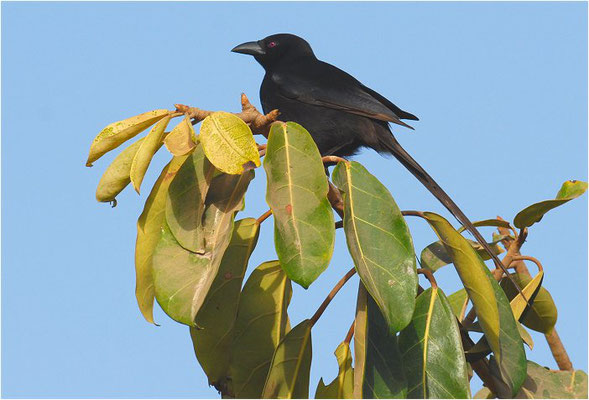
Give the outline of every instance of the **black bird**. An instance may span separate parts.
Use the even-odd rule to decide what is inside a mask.
[[[490,255],[497,266],[507,272],[482,236],[462,211],[434,180],[400,145],[389,128],[389,122],[413,129],[401,120],[419,120],[415,115],[402,110],[377,92],[365,86],[349,74],[329,64],[317,59],[307,41],[293,34],[275,34],[258,41],[247,42],[233,48],[232,52],[252,55],[262,65],[266,72],[260,91],[261,102],[265,114],[274,109],[280,110],[280,120],[297,122],[308,130],[323,155],[349,156],[355,154],[361,147],[369,147],[380,153],[390,153],[403,165],[467,228]]]

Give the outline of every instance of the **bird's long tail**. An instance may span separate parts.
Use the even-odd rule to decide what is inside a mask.
[[[489,254],[493,260],[497,268],[501,268],[509,278],[509,274],[505,267],[483,237],[469,219],[456,204],[424,169],[406,152],[391,134],[390,140],[380,142],[405,168],[406,168],[438,199],[459,222],[470,232]]]

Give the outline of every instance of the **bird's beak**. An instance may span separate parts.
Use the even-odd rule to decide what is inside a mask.
[[[251,55],[256,56],[266,54],[264,49],[256,40],[251,42],[246,42],[235,47],[230,51],[232,52]]]

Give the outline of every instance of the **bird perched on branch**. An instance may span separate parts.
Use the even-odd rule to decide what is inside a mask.
[[[343,157],[353,155],[362,147],[369,147],[380,153],[390,153],[417,178],[468,230],[486,250],[500,269],[507,271],[482,236],[462,211],[434,180],[401,146],[390,131],[389,122],[411,129],[413,128],[401,120],[419,120],[416,116],[401,109],[378,93],[367,87],[350,75],[334,66],[317,59],[307,41],[293,34],[276,34],[257,41],[243,43],[233,48],[233,52],[251,55],[262,65],[266,72],[259,92],[264,113],[277,109],[281,112],[281,120],[297,122],[308,130],[316,143],[322,156],[331,155]]]

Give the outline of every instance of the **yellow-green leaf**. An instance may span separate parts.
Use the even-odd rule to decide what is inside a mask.
[[[203,216],[204,254],[198,254],[187,250],[179,244],[167,225],[163,229],[162,235],[155,249],[153,259],[153,273],[156,298],[161,307],[170,317],[179,322],[191,326],[195,326],[195,318],[202,305],[217,272],[224,253],[229,243],[233,225],[233,219],[236,212],[243,207],[243,197],[249,183],[253,177],[253,171],[249,171],[241,175],[232,175],[222,174],[215,177],[211,183],[211,196],[206,199],[206,208]]]
[[[328,184],[320,154],[310,134],[301,126],[292,122],[274,124],[270,131],[264,165],[267,175],[267,189],[266,200],[272,211],[274,218],[274,240],[278,257],[289,278],[306,288],[327,268],[333,252],[335,235],[333,211],[327,198]]]
[[[205,205],[205,200],[215,169],[205,157],[202,146],[197,146],[182,166],[171,183],[168,192],[168,197],[166,205],[166,220],[171,232],[180,245],[186,249],[199,254],[204,254],[204,234],[202,222]]]
[[[523,341],[530,349],[531,350],[533,350],[534,344],[533,340],[531,336],[527,330],[522,326],[522,324],[518,322],[517,324],[518,330]]]
[[[196,356],[198,360],[209,379],[209,384],[219,389],[226,389],[228,384],[229,366],[234,329],[242,283],[249,259],[258,239],[259,225],[255,219],[247,218],[235,222],[230,243],[222,259],[217,275],[205,300],[196,318],[197,328],[191,327],[190,331]]]
[[[295,399],[308,398],[309,388],[309,381],[312,353],[312,344],[311,333],[312,323],[308,318],[293,328],[282,340],[275,351],[262,394],[262,398],[271,399],[279,398],[282,399]]]
[[[532,307],[525,314],[521,321],[523,325],[533,330],[543,333],[549,333],[556,324],[558,315],[556,306],[548,290],[541,286],[534,300]],[[501,286],[509,299],[514,299],[518,293],[512,282],[504,278],[501,282]],[[520,287],[527,287],[533,279],[528,275],[514,273],[510,275]]]
[[[452,260],[445,247],[441,241],[437,241],[432,243],[423,249],[420,256],[421,267],[429,269],[433,272],[446,265],[450,264]],[[495,255],[502,254],[505,250],[498,244],[508,236],[502,235],[494,237],[492,242],[487,243]],[[472,241],[467,239],[467,240],[483,260],[488,260],[491,258],[488,252],[478,242]]]
[[[484,387],[482,389],[477,392],[473,398],[476,399],[492,399],[496,397],[494,395],[488,388]]]
[[[515,318],[519,320],[522,315],[523,315],[529,300],[530,303],[535,299],[543,280],[543,272],[541,269],[536,276],[529,282],[525,285],[521,291],[522,293],[518,293],[510,302],[511,307]],[[522,295],[523,292],[525,299]]]
[[[153,316],[153,306],[155,295],[152,270],[152,260],[153,252],[160,238],[162,225],[165,223],[165,208],[168,186],[179,169],[186,159],[186,155],[181,157],[175,157],[165,166],[153,187],[145,203],[144,209],[137,222],[137,235],[135,253],[136,283],[136,296],[139,307],[143,315],[148,322],[154,323]]]
[[[465,312],[469,301],[468,295],[465,289],[461,289],[456,292],[448,296],[448,300],[455,316],[461,321],[464,319]]]
[[[164,138],[164,143],[169,152],[177,156],[186,154],[196,147],[195,134],[190,118],[186,117]]]
[[[162,141],[165,134],[165,130],[171,118],[169,115],[159,121],[152,129],[143,141],[133,160],[130,172],[130,178],[134,188],[138,194],[140,191],[140,187],[148,167],[155,153],[159,150],[162,145]]]
[[[342,342],[335,351],[339,369],[338,375],[329,385],[325,385],[322,378],[319,381],[315,396],[316,399],[349,399],[353,398],[353,379],[352,358],[350,346],[348,342]]]
[[[115,200],[116,196],[130,183],[130,175],[131,165],[134,157],[141,145],[144,139],[139,139],[121,152],[112,162],[105,171],[102,176],[97,187],[96,194],[97,201],[102,202],[109,202]]]
[[[476,221],[472,223],[473,226],[478,227],[498,227],[509,228],[510,226],[509,222],[504,220],[496,219],[485,219],[487,220]],[[458,229],[459,234],[467,229],[463,226]]]
[[[114,149],[126,141],[130,139],[169,114],[169,110],[159,109],[151,111],[120,121],[111,124],[106,127],[96,136],[91,145],[89,155],[86,164],[88,167],[92,166],[92,163],[109,151]]]
[[[287,310],[292,294],[291,282],[286,276],[278,261],[270,261],[262,264],[254,270],[244,285],[240,298],[232,348],[232,359],[230,365],[230,374],[233,393],[236,398],[260,398],[270,366],[275,349],[288,331],[288,319]]]
[[[439,215],[428,212],[421,213],[430,224],[445,247],[471,300],[486,338],[495,356],[495,361],[499,366],[493,371],[507,384],[506,391],[513,395],[518,391],[525,378],[526,361],[524,348],[518,331],[516,322],[507,298],[491,274],[481,258],[465,238],[456,231],[449,222]]]
[[[524,209],[517,214],[514,220],[514,225],[518,228],[522,229],[531,226],[535,223],[540,221],[545,214],[552,209],[566,203],[571,200],[580,196],[586,191],[588,186],[587,182],[573,180],[565,182],[560,189],[555,199],[539,202],[529,206]]]
[[[531,361],[528,361],[528,375],[521,389],[516,398],[521,399],[588,399],[588,378],[586,373],[582,370],[566,371],[555,371],[539,365]]]
[[[239,174],[252,167],[256,167],[260,166],[260,161],[258,149],[250,129],[245,122],[233,114],[225,112],[215,112],[205,118],[202,123],[200,129],[199,140],[203,145],[206,156],[217,169],[228,174]]]

